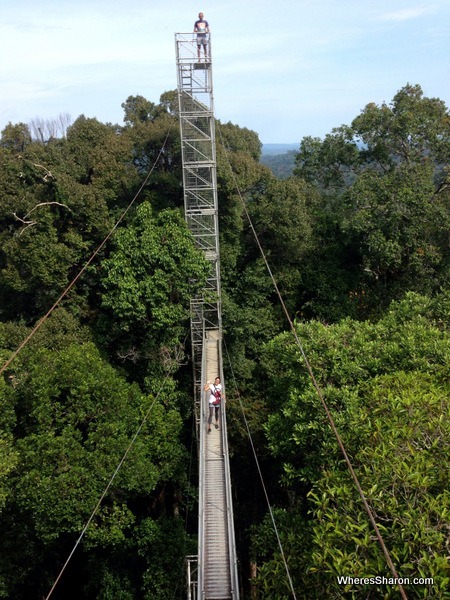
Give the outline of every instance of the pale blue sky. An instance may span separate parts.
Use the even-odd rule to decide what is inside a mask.
[[[52,119],[63,113],[69,113],[73,121],[81,114],[107,122],[123,124],[123,111],[121,105],[129,95],[141,95],[157,103],[162,92],[176,88],[176,74],[174,32],[190,32],[198,12],[203,11],[212,31],[214,95],[216,118],[255,130],[263,143],[299,143],[305,135],[324,137],[334,127],[351,122],[369,102],[390,102],[397,91],[407,83],[420,84],[426,96],[441,98],[450,106],[450,0],[318,0],[311,2],[300,0],[246,0],[210,0],[192,4],[179,0],[0,0],[0,131],[8,123],[28,122],[35,117]]]

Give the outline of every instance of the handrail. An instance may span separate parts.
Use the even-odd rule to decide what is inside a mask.
[[[226,503],[227,517],[228,539],[229,562],[231,583],[231,588],[232,598],[237,600],[239,597],[239,585],[237,571],[237,557],[235,541],[234,520],[231,486],[231,477],[229,461],[229,454],[227,428],[226,415],[226,405],[225,382],[223,373],[222,344],[219,342],[219,353],[220,375],[224,391],[224,400],[221,404],[220,413],[221,411],[221,430],[224,460]]]
[[[222,558],[227,562],[224,566],[228,574],[227,591],[225,597],[231,600],[239,600],[239,587],[237,571],[237,556],[235,542],[230,472],[226,414],[226,398],[222,359],[221,336],[209,338],[210,331],[204,329],[202,361],[202,381],[207,380],[207,358],[212,356],[211,351],[212,338],[216,344],[215,349],[218,366],[218,373],[221,379],[223,400],[220,406],[220,426],[219,430],[222,468],[223,493],[222,500],[223,504],[221,512],[224,520],[223,543],[226,548],[226,553]],[[207,526],[210,516],[208,512],[211,506],[211,501],[206,490],[211,489],[207,484],[206,477],[209,469],[206,463],[208,459],[207,427],[209,408],[209,394],[202,391],[200,436],[199,493],[199,525],[198,556],[198,593],[197,600],[206,600],[211,580],[210,574],[206,570],[209,564],[206,541],[209,537]]]
[[[200,33],[191,31],[186,33],[180,32],[175,34],[176,43],[178,44],[177,58],[178,64],[191,63],[196,61],[198,57],[197,50],[197,37]],[[208,43],[208,61],[211,62],[211,33],[209,32],[202,34],[206,36]]]
[[[205,563],[204,546],[203,542],[204,532],[205,495],[205,478],[204,474],[205,460],[205,441],[204,437],[205,429],[204,424],[207,418],[206,413],[205,395],[203,391],[203,382],[207,380],[205,376],[206,370],[206,360],[207,356],[206,345],[207,340],[206,338],[205,323],[203,319],[203,331],[202,335],[203,339],[201,372],[200,409],[200,414],[199,437],[200,441],[199,456],[199,487],[198,510],[198,563],[197,578],[199,599],[201,594],[203,595],[204,584],[203,583],[203,567]]]

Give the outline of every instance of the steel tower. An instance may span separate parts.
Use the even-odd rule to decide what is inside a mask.
[[[209,413],[208,401],[210,392],[204,393],[202,383],[213,380],[218,374],[224,387],[222,357],[222,337],[218,213],[215,133],[210,35],[208,41],[207,58],[203,55],[201,60],[197,53],[196,34],[175,33],[178,80],[178,94],[183,170],[185,218],[197,245],[210,263],[210,272],[204,289],[191,302],[191,330],[194,374],[194,393],[199,444],[199,522],[197,567],[195,571],[197,579],[194,583],[191,578],[191,567],[195,562],[195,557],[188,557],[188,599],[194,596],[199,600],[239,600],[239,595],[227,433],[226,414],[223,400],[220,409],[220,426],[207,428]]]
[[[175,33],[177,63],[179,115],[182,152],[185,217],[190,230],[194,237],[197,245],[204,253],[211,266],[210,272],[205,289],[196,297],[191,300],[191,331],[195,388],[196,417],[199,418],[199,406],[201,399],[201,383],[200,379],[202,346],[205,330],[218,330],[220,337],[222,331],[220,297],[219,237],[216,164],[216,152],[211,52],[211,39],[208,45],[208,59],[198,60],[195,35],[191,33],[187,34]]]

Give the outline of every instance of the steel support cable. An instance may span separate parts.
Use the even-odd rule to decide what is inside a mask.
[[[240,396],[238,387],[225,339],[223,339],[227,356],[228,362],[230,366],[231,373],[234,383],[235,390],[237,395],[244,420],[245,426],[252,450],[266,501],[270,515],[275,534],[287,575],[289,586],[291,590],[293,598],[296,600],[296,596],[289,568],[273,512],[262,472],[260,466],[258,458],[247,419],[245,413],[243,404]]]
[[[122,213],[119,218],[110,231],[100,244],[95,250],[81,269],[61,294],[44,316],[39,320],[35,326],[0,369],[1,375],[10,365],[21,351],[32,338],[59,304],[74,286],[78,280],[83,274],[118,227],[125,217],[141,193],[147,183],[155,168],[157,163],[163,152],[172,127],[170,127],[163,144],[151,168],[137,192],[131,201]]]
[[[377,525],[373,514],[352,464],[343,443],[320,387],[316,379],[312,368],[288,311],[256,232],[238,185],[237,180],[229,160],[227,161],[230,168],[236,191],[242,204],[246,216],[261,255],[289,325],[306,366],[307,371],[326,414],[328,421],[338,443],[340,449],[359,495],[372,526],[393,577],[398,581],[399,577],[385,542]],[[399,581],[397,584],[401,597],[405,600],[407,600],[407,595],[402,585]],[[228,159],[228,152],[223,142],[220,129],[219,127],[219,134]]]
[[[102,502],[109,490],[113,482],[130,452],[143,427],[147,420],[167,381],[169,377],[169,372],[167,372],[164,380],[161,385],[159,390],[141,422],[124,453],[92,512],[77,540],[73,548],[61,569],[53,585],[45,599],[48,600],[52,595],[75,552],[97,512]]]

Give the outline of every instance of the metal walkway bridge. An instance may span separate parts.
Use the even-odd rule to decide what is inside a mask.
[[[200,430],[199,523],[198,581],[199,591],[198,598],[224,600],[238,597],[237,573],[231,492],[225,407],[222,401],[219,429],[211,428],[211,432],[207,434],[208,402],[209,393],[204,393],[202,405],[202,424]],[[221,342],[218,330],[209,330],[205,336],[202,371],[206,380],[213,381],[218,374],[222,374],[221,359]]]
[[[198,247],[202,250],[211,267],[204,291],[191,301],[191,332],[194,380],[194,401],[199,443],[199,508],[197,581],[191,582],[188,574],[188,599],[195,597],[199,600],[238,600],[239,596],[227,435],[225,401],[221,402],[219,429],[212,428],[208,434],[209,392],[203,392],[203,384],[214,381],[216,375],[221,378],[223,394],[226,398],[223,374],[219,242],[215,134],[210,35],[205,53],[203,47],[201,57],[197,54],[196,33],[176,33],[175,37],[178,81],[178,98],[182,155],[185,218]]]

